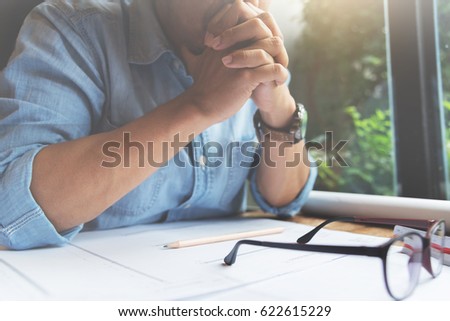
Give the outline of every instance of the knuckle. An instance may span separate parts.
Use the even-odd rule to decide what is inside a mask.
[[[246,50],[242,50],[240,54],[240,58],[244,61],[247,61],[250,57],[250,55],[248,51]]]
[[[270,38],[270,43],[271,41],[272,46],[279,48],[284,46],[284,43],[282,38],[278,36],[274,36]]]
[[[235,1],[234,4],[238,9],[242,11],[243,10],[245,9],[246,4],[242,1]]]
[[[254,26],[252,27],[260,29],[265,29],[266,27],[265,23],[258,17],[257,17],[253,19],[252,18],[252,22]]]
[[[267,21],[266,22],[274,20],[274,19],[273,15],[269,12],[265,12],[261,13],[258,17],[263,21]]]
[[[263,60],[267,60],[268,56],[267,58],[268,55],[264,50],[260,49],[256,50],[255,51],[255,55],[257,59]]]
[[[272,69],[273,73],[279,75],[283,73],[283,71],[284,67],[280,64],[279,63],[275,63],[272,65]]]
[[[235,28],[234,27],[229,29],[228,29],[222,33],[221,37],[222,39],[222,41],[228,41],[228,40],[233,38],[233,37],[236,32]]]

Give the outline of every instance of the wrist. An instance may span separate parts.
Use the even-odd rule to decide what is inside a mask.
[[[213,125],[218,122],[213,116],[207,107],[207,103],[199,98],[200,96],[187,90],[181,95],[177,98],[178,102],[178,114],[182,115],[186,119],[200,127],[203,130]]]
[[[182,102],[182,105],[186,106],[186,107],[190,114],[190,118],[201,122],[202,123],[207,123],[208,127],[213,125],[222,121],[220,113],[218,113],[213,102],[209,97],[192,86],[181,95],[179,96]]]
[[[270,112],[262,110],[260,110],[261,117],[264,123],[273,128],[284,128],[292,122],[292,116],[296,109],[296,103],[292,96],[289,96],[289,98],[285,104],[281,106],[279,104],[274,110]]]

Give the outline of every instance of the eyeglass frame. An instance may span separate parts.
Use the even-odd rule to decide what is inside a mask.
[[[442,223],[444,224],[444,232],[445,230],[445,220],[441,220],[409,219],[385,218],[362,217],[350,216],[348,217],[338,217],[330,218],[326,220],[307,233],[297,239],[297,243],[302,244],[307,244],[322,228],[331,223],[336,222],[347,222],[368,224],[391,225],[401,225],[407,227],[426,230],[425,238],[429,240],[424,244],[422,260],[422,266],[431,274],[434,279],[436,277],[441,273],[441,268],[437,273],[433,271],[431,264],[431,232],[434,227]]]
[[[421,255],[422,265],[435,279],[439,274],[432,273],[430,258],[430,242],[429,232],[434,225],[443,222],[443,220],[410,220],[404,219],[398,220],[392,219],[385,219],[387,220],[364,218],[364,223],[369,223],[375,221],[376,224],[399,224],[394,222],[400,222],[406,226],[421,228],[426,225],[428,229],[426,237],[416,232],[408,232],[392,238],[386,242],[378,246],[349,246],[327,245],[319,245],[305,244],[324,226],[335,221],[360,222],[363,218],[351,217],[343,217],[339,218],[333,218],[325,221],[312,230],[301,237],[296,241],[299,243],[289,243],[251,240],[241,240],[236,243],[231,251],[224,259],[225,266],[235,264],[239,247],[243,244],[273,248],[297,250],[313,252],[353,255],[361,255],[380,258],[383,263],[383,271],[385,286],[390,296],[396,300],[401,300],[409,296],[416,287],[417,281],[409,293],[403,297],[396,297],[389,287],[387,273],[387,256],[389,248],[392,244],[409,236],[414,235],[418,236],[422,241],[422,251]],[[298,240],[307,240],[306,242],[298,242]],[[390,223],[381,223],[386,221],[391,220]],[[423,258],[428,257],[428,260]]]

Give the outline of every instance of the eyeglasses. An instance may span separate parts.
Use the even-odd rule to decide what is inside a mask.
[[[318,252],[353,255],[363,255],[382,259],[385,285],[390,296],[396,300],[401,300],[409,296],[417,285],[420,273],[420,267],[423,266],[433,277],[437,277],[442,270],[444,255],[445,221],[431,220],[404,220],[392,219],[343,217],[329,219],[298,239],[296,243],[271,242],[252,240],[241,240],[237,242],[231,251],[224,259],[225,265],[231,265],[235,263],[239,248],[242,244],[274,248]],[[409,232],[395,237],[377,247],[320,245],[304,244],[311,240],[315,234],[325,226],[336,221],[371,223],[393,225],[397,224],[409,227],[426,230],[425,237],[417,232]]]

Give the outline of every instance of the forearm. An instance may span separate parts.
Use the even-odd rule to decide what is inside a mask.
[[[262,161],[257,173],[257,180],[258,188],[265,200],[275,207],[280,207],[288,204],[295,199],[306,183],[309,176],[309,162],[304,140],[296,144],[292,144],[288,142],[276,142],[270,140],[270,135],[267,135],[262,143]],[[264,122],[274,128],[283,128],[292,122],[292,117],[296,103],[285,84],[274,89],[277,97],[271,102],[278,108],[273,108],[271,112],[260,111]]]
[[[63,231],[92,220],[158,170],[158,165],[172,158],[181,148],[171,148],[176,136],[177,141],[186,143],[212,124],[196,111],[199,110],[181,96],[146,115],[122,127],[110,132],[90,136],[76,140],[48,146],[41,151],[36,157],[33,164],[33,173],[31,187],[32,194],[48,218],[54,225],[58,231]],[[118,155],[121,162],[112,166],[105,166],[106,162],[112,161],[105,154],[105,144],[113,142],[118,148],[113,151]],[[128,135],[133,142],[139,142],[142,148],[124,148],[124,135]],[[128,165],[123,163],[123,159],[129,159]]]
[[[256,180],[258,189],[266,201],[275,207],[280,207],[288,204],[293,201],[303,188],[308,180],[310,168],[304,142],[304,140],[294,145],[286,143],[274,142],[263,142],[262,146],[262,160],[260,166],[258,167]]]

